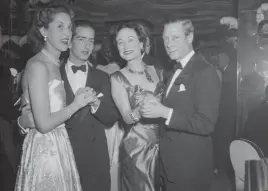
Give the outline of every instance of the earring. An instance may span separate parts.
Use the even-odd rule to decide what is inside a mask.
[[[44,36],[44,41],[47,41],[47,36]]]

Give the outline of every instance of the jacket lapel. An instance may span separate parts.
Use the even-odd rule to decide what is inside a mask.
[[[94,74],[92,74],[92,67],[88,61],[88,70],[86,83],[86,87],[92,87],[93,84],[92,83],[94,82],[92,78]]]
[[[66,93],[66,103],[67,105],[71,104],[74,99],[74,94],[70,85],[66,72],[65,68],[66,64],[62,64],[62,66],[60,68],[61,75],[62,79],[64,82],[64,86]]]
[[[188,62],[179,75],[174,82],[175,83],[171,86],[177,85],[175,86],[180,86],[182,83],[186,88],[187,90],[187,85],[189,80],[195,72],[197,72],[204,69],[204,68],[208,66],[205,64],[199,64],[199,60],[200,61],[207,63],[209,66],[209,64],[203,56],[203,55],[199,53],[195,53]],[[164,97],[164,101],[168,98],[171,92],[168,94],[169,95]],[[171,88],[170,92],[172,90],[172,86]],[[169,85],[170,81],[168,84]]]
[[[188,80],[188,76],[191,74],[192,66],[196,56],[196,54],[194,54],[183,69],[182,70],[178,76],[175,80],[172,86],[168,95],[166,97],[167,89],[169,86],[174,75],[174,74],[170,76],[170,77],[167,84],[165,93],[164,100],[168,98],[172,90],[174,85],[178,85],[186,83],[186,77]]]
[[[89,87],[90,87],[95,89],[93,85],[94,81],[93,77],[94,73],[92,71],[92,67],[91,63],[88,62],[87,65],[88,63],[88,69],[87,76],[86,85],[84,86]],[[91,113],[91,107],[89,106],[87,106],[85,107],[81,110],[79,119],[82,121],[86,116],[86,114],[87,116],[90,111]]]

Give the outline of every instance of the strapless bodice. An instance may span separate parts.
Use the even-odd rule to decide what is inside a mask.
[[[64,107],[65,107],[66,103],[66,96],[64,88],[64,82],[62,80],[54,79],[55,80],[51,80],[48,84],[49,92],[50,110],[52,112],[56,112],[60,110]]]

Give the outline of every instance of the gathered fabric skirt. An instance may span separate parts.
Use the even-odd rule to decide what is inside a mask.
[[[62,125],[49,132],[45,134],[40,133],[35,129],[31,129],[26,136],[23,145],[23,151],[20,164],[19,169],[16,180],[15,191],[81,191],[82,189],[80,183],[79,175],[77,170],[72,148],[64,125]]]

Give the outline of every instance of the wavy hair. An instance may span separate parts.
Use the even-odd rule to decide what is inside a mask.
[[[47,29],[50,23],[54,20],[54,16],[59,13],[64,13],[68,14],[73,20],[74,14],[72,10],[71,10],[66,6],[62,4],[51,4],[43,8],[35,10],[35,12],[33,20],[32,25],[28,33],[28,39],[29,43],[32,47],[35,52],[38,52],[43,48],[44,44],[44,38],[40,32],[40,29],[43,27]]]
[[[126,21],[128,22],[124,22],[117,25],[114,32],[115,36],[114,41],[115,46],[117,47],[116,37],[121,30],[125,28],[133,29],[136,33],[138,37],[139,41],[143,43],[143,48],[142,53],[144,52],[146,44],[149,39],[149,34],[146,30],[146,27],[141,23],[137,21]]]

